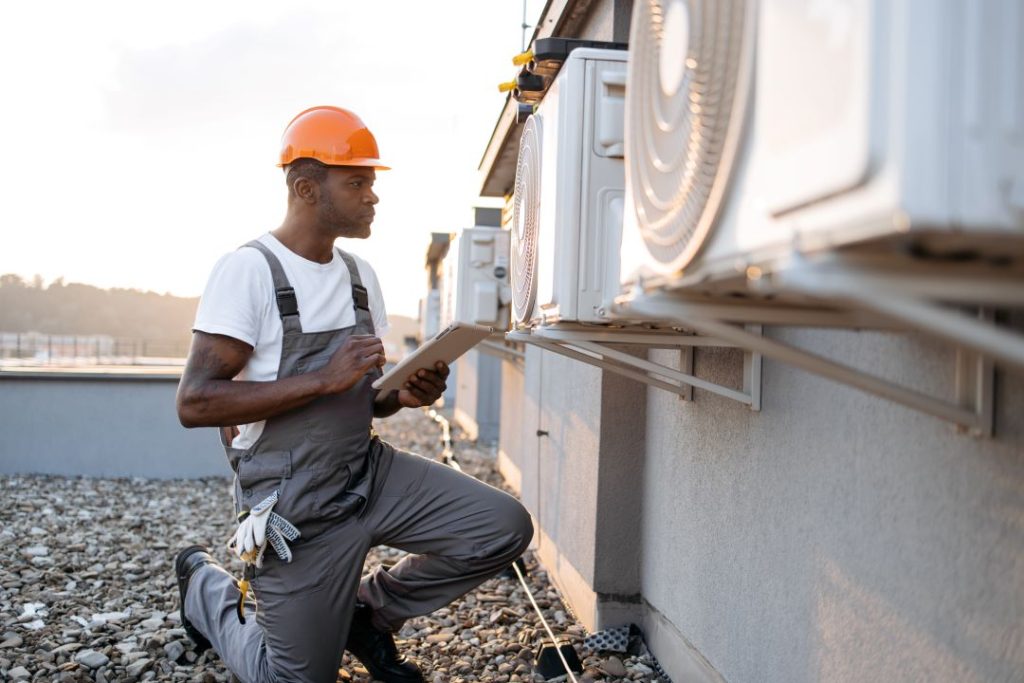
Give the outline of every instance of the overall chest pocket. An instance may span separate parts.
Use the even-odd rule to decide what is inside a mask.
[[[346,392],[318,397],[303,408],[305,436],[310,442],[323,443],[341,440],[353,440],[361,443],[369,432],[373,416],[374,393],[371,384],[379,374],[379,370],[374,370],[362,378]],[[328,357],[318,357],[306,360],[296,365],[297,374],[304,374],[316,371],[326,364]]]
[[[292,476],[292,459],[290,451],[269,451],[246,454],[240,458],[236,474],[238,485],[238,508],[250,508],[263,500],[277,489],[282,499],[286,496],[286,484]]]

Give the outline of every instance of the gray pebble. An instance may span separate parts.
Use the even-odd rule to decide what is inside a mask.
[[[144,672],[149,669],[152,664],[152,660],[144,657],[133,662],[126,667],[126,672],[129,676],[138,677]]]
[[[24,666],[19,666],[9,670],[7,674],[11,680],[22,680],[30,678],[31,674],[29,672]]]
[[[164,646],[164,649],[168,660],[175,662],[181,658],[185,651],[185,647],[181,642],[176,640],[169,643]]]
[[[103,653],[93,650],[84,650],[75,655],[75,661],[91,669],[95,669],[105,665],[109,662],[109,658]]]
[[[0,530],[0,539],[17,550],[0,568],[0,643],[0,668],[10,680],[128,681],[151,680],[203,683],[227,683],[232,677],[214,651],[198,653],[182,629],[172,564],[175,551],[195,542],[205,544],[232,574],[241,569],[223,545],[233,529],[229,480],[215,478],[198,480],[72,479],[48,476],[0,476],[0,505],[15,511],[13,519]],[[420,663],[430,682],[523,683],[534,680],[533,655],[547,637],[516,578],[492,579],[454,604],[408,621],[397,637],[400,651]],[[420,411],[408,410],[374,425],[383,438],[432,459],[441,452],[437,426]],[[562,607],[561,596],[552,589],[545,572],[528,558],[527,582],[549,617],[557,636],[578,646],[586,633]],[[456,434],[455,454],[465,472],[501,488],[492,454]],[[371,683],[364,670],[346,654],[339,681]],[[370,551],[367,567],[397,562],[405,553],[380,546]],[[20,623],[24,604],[39,606]],[[595,657],[586,664],[595,672],[602,660]],[[22,552],[27,547],[47,549],[33,554]]]

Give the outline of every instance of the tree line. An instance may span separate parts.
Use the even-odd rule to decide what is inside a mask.
[[[146,339],[188,344],[199,299],[178,297],[133,289],[105,289],[78,283],[65,283],[61,277],[46,286],[38,275],[31,282],[15,274],[0,275],[0,332],[18,333],[35,332],[46,334],[87,335],[108,335],[120,338]]]

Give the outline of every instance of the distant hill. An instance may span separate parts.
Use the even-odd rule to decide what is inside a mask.
[[[74,283],[66,284],[61,278],[45,287],[39,278],[30,283],[15,274],[0,275],[0,331],[71,335],[107,335],[119,338],[148,339],[187,344],[191,335],[191,328],[199,298],[185,298],[132,289],[102,289],[89,285]]]
[[[0,332],[17,333],[33,332],[58,335],[107,335],[117,338],[154,340],[187,347],[191,337],[191,328],[199,301],[198,297],[188,298],[131,289],[103,289],[88,285],[57,280],[47,286],[38,278],[31,282],[12,274],[0,275]],[[388,317],[392,328],[385,341],[389,346],[389,357],[402,348],[404,337],[417,334],[418,321],[404,316],[393,315]]]

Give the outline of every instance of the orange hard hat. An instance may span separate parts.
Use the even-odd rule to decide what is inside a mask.
[[[282,137],[280,159],[277,165],[283,167],[300,158],[312,158],[331,166],[355,166],[372,167],[378,170],[389,170],[381,163],[375,138],[359,117],[347,110],[331,106],[316,106],[301,112],[287,126]]]

